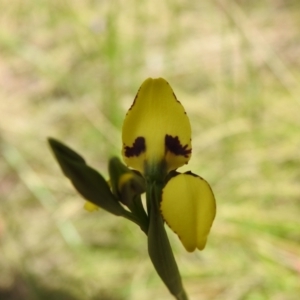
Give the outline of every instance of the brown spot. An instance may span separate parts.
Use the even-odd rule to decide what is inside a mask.
[[[179,104],[181,104],[179,100],[177,98],[174,92],[172,92],[174,97]]]
[[[127,146],[125,146],[125,156],[128,157],[138,156],[143,152],[146,150],[145,138],[143,137],[139,137],[137,138],[136,138],[132,146],[133,147]]]
[[[184,147],[180,142],[178,136],[173,137],[170,135],[166,135],[165,138],[165,145],[167,149],[167,150],[176,155],[181,155],[187,158],[191,153],[192,149],[188,149],[188,145],[186,144]]]

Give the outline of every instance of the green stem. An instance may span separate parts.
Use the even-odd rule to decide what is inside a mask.
[[[148,212],[150,220],[148,234],[148,252],[154,266],[158,274],[169,290],[172,295],[178,300],[189,300],[184,290],[180,274],[165,230],[164,223],[160,214],[159,205],[162,192],[163,184],[158,182],[148,181],[147,186],[146,193]]]
[[[147,236],[148,228],[145,223],[140,222],[140,221],[135,215],[128,211],[124,209],[122,216],[127,219],[133,222],[139,226],[140,226],[141,229]]]
[[[138,195],[133,198],[131,203],[128,206],[133,215],[134,215],[139,219],[140,227],[143,227],[144,230],[143,230],[147,235],[149,223],[148,215],[146,213],[142,203],[141,197],[142,196]]]

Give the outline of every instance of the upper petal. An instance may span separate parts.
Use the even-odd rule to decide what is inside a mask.
[[[212,191],[209,185],[205,180],[198,176],[189,172],[184,174],[180,174],[170,179],[163,190],[161,205],[161,213],[166,222],[170,227],[179,237],[187,251],[192,252],[197,248],[200,250],[204,249],[211,226],[215,217],[216,209],[215,199]]]
[[[161,78],[156,79],[148,78],[141,86],[134,101],[125,118],[123,125],[122,137],[123,143],[122,155],[127,165],[144,173],[145,167],[166,162],[167,171],[173,170],[187,163],[191,155],[191,129],[189,120],[182,105],[177,99],[173,91],[168,82]]]

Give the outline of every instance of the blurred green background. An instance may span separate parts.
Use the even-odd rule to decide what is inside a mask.
[[[209,181],[217,198],[218,212],[204,252],[187,253],[174,234],[168,230],[186,289],[191,299],[252,299],[299,299],[300,291],[300,122],[300,4],[299,0],[225,1],[93,0],[1,0],[0,9],[0,299],[127,300],[173,299],[156,274],[147,255],[146,237],[134,224],[101,211],[91,214],[82,209],[84,203],[61,172],[46,143],[46,138],[51,135],[74,148],[107,177],[107,160],[112,154],[120,155],[122,121],[141,83],[148,77],[163,77],[168,80],[189,115],[193,131],[193,157],[185,170],[192,170]]]

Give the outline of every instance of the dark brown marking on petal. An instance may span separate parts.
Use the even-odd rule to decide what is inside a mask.
[[[176,155],[181,155],[187,158],[191,153],[192,149],[188,149],[188,145],[187,143],[184,147],[180,142],[178,136],[173,137],[170,135],[166,135],[165,138],[165,145],[167,149],[167,150]]]
[[[129,109],[129,111],[132,109],[135,104],[137,98],[140,90],[140,87],[137,93],[131,106]]]
[[[179,104],[181,104],[179,100],[177,98],[174,92],[172,92],[174,97]]]
[[[192,171],[187,171],[184,173],[182,174],[190,175],[197,178],[203,179],[203,178],[196,174],[191,172]]]
[[[204,178],[203,178],[200,176],[190,171],[186,171],[186,172],[182,174],[190,175],[197,178],[201,180],[204,180],[205,182]]]
[[[125,155],[126,157],[139,156],[140,154],[146,150],[145,138],[143,137],[137,137],[134,142],[132,146],[133,147],[127,146],[125,146]]]

